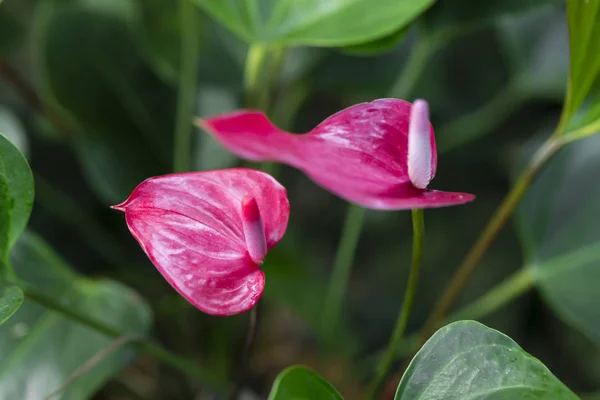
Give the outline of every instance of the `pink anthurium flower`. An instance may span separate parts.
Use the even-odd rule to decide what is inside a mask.
[[[437,156],[433,129],[429,121],[428,103],[423,100],[416,100],[414,104],[398,99],[382,99],[367,103],[362,103],[343,110],[329,117],[308,133],[299,135],[281,130],[274,126],[262,112],[243,110],[206,119],[199,119],[198,123],[228,149],[240,157],[254,161],[274,161],[287,164],[303,171],[317,183],[328,190],[347,200],[369,208],[388,210],[450,206],[471,202],[474,198],[472,194],[439,191],[426,189],[436,172]]]
[[[279,242],[285,233],[289,216],[289,205],[285,188],[267,173],[249,169],[229,169],[225,170],[181,173],[149,178],[136,187],[128,199],[113,208],[124,212],[129,230],[162,275],[180,294],[196,307],[208,314],[224,316],[243,312],[253,307],[262,295],[265,282],[264,274],[259,268],[269,250]]]

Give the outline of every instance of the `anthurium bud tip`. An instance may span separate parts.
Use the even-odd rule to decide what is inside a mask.
[[[194,119],[193,117],[193,124],[205,130],[207,130],[207,127],[205,123],[203,118],[199,117],[195,117]]]
[[[417,99],[413,103],[410,114],[408,140],[408,154],[407,158],[408,170],[408,174],[411,182],[416,188],[425,189],[432,178],[432,149],[430,133],[429,113],[429,109],[427,101],[421,99]]]
[[[125,212],[125,203],[121,203],[121,204],[110,206],[111,209],[114,209],[120,211]]]
[[[253,261],[258,264],[262,264],[267,252],[267,245],[263,222],[261,216],[256,199],[250,196],[243,196],[242,203],[241,216],[243,229],[248,252]]]

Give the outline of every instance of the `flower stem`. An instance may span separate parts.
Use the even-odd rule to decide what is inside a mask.
[[[211,371],[203,368],[194,362],[184,357],[172,353],[160,346],[146,339],[140,339],[135,343],[138,348],[145,353],[152,356],[178,370],[193,379],[200,381],[209,385],[215,389],[225,393],[229,392],[230,388],[222,383]],[[62,314],[66,317],[90,328],[109,337],[117,338],[129,335],[125,332],[121,332],[117,329],[105,323],[60,303],[59,301],[43,292],[19,280],[18,284],[28,299],[37,303],[44,307],[55,311]]]
[[[180,62],[181,68],[180,72],[175,135],[173,169],[176,172],[184,172],[189,170],[191,165],[191,142],[193,129],[192,124],[194,102],[197,80],[197,73],[200,50],[199,41],[199,30],[196,24],[196,9],[191,0],[180,0],[180,16],[182,28],[182,34]]]
[[[325,299],[323,316],[321,328],[321,333],[325,344],[329,344],[333,340],[333,336],[339,320],[344,296],[349,277],[352,264],[358,241],[365,212],[365,209],[357,205],[349,204],[345,221],[331,276],[327,293]]]
[[[367,392],[367,399],[374,399],[393,362],[397,355],[398,349],[407,326],[410,314],[413,304],[416,292],[423,251],[424,231],[424,218],[422,209],[412,209],[413,229],[413,249],[411,266],[403,303],[393,332],[387,348],[376,369],[374,378]]]
[[[453,304],[481,259],[522,198],[533,179],[555,152],[561,147],[562,143],[550,137],[534,155],[528,167],[522,172],[515,185],[498,208],[486,226],[478,239],[470,250],[450,281],[442,295],[437,302],[422,331],[421,344],[426,341],[443,319]]]

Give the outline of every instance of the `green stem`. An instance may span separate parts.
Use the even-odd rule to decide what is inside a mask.
[[[413,305],[416,292],[423,251],[424,233],[424,218],[422,209],[412,209],[413,229],[413,249],[411,266],[403,303],[402,307],[398,316],[397,321],[386,351],[380,361],[375,372],[375,376],[367,392],[367,399],[374,399],[393,362],[397,355],[398,349],[407,326],[411,310]]]
[[[58,300],[24,282],[17,282],[28,299],[37,303],[44,307],[55,311],[62,314],[72,320],[75,321],[109,337],[118,338],[129,334],[125,332],[121,332],[115,328],[86,314],[80,312],[73,307],[69,307],[63,304]],[[218,379],[212,372],[201,367],[194,362],[186,358],[172,353],[157,344],[145,339],[143,339],[135,343],[138,348],[145,353],[152,356],[176,369],[194,379],[210,385],[214,388],[227,393],[231,388],[220,383]]]
[[[523,104],[528,98],[519,89],[516,82],[507,85],[501,90],[487,103],[481,107],[470,113],[446,124],[441,127],[438,142],[438,152],[443,153],[452,150],[489,132],[498,126],[511,113]]]
[[[256,108],[265,111],[268,103],[268,88],[264,90],[261,87],[261,72],[266,61],[268,52],[266,46],[258,44],[254,44],[249,47],[246,59],[244,75],[244,81],[247,107]]]
[[[513,187],[496,211],[473,246],[470,250],[450,281],[442,295],[438,300],[422,331],[421,343],[425,342],[442,320],[453,304],[489,247],[520,201],[536,175],[550,158],[563,144],[559,141],[551,137],[534,155],[529,165],[522,173]]]
[[[181,66],[179,85],[175,134],[173,169],[176,172],[184,172],[189,170],[191,165],[191,158],[192,120],[195,94],[197,83],[197,71],[200,51],[199,40],[199,31],[196,25],[196,8],[191,0],[180,0],[180,15],[182,27],[182,31],[181,54],[180,58]]]
[[[329,344],[333,338],[340,317],[343,300],[349,278],[350,272],[360,233],[365,211],[365,209],[357,205],[349,204],[348,210],[334,264],[324,305],[324,309],[321,330],[322,337],[325,343]]]

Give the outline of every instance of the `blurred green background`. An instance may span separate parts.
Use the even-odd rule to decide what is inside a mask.
[[[164,346],[201,364],[220,380],[237,375],[248,315],[223,318],[206,316],[185,302],[160,276],[128,232],[122,215],[108,207],[123,201],[144,178],[171,172],[181,53],[180,0],[5,0],[0,7],[0,129],[24,152],[34,172],[36,195],[29,231],[12,253],[15,270],[46,271],[41,283],[61,296],[73,286],[68,276],[54,271],[66,265],[88,278],[76,287],[85,299],[97,292],[99,308],[113,307],[125,323],[149,330]],[[294,132],[307,132],[328,115],[350,105],[383,97],[426,98],[430,103],[440,159],[434,188],[475,193],[478,200],[466,206],[427,210],[424,266],[408,332],[418,331],[452,273],[510,187],[522,152],[539,137],[548,136],[558,122],[567,80],[569,56],[565,6],[561,1],[493,1],[441,0],[409,27],[373,43],[339,48],[292,47],[286,50],[275,88],[271,115],[277,124]],[[367,212],[334,349],[318,348],[317,326],[347,204],[314,184],[298,171],[281,165],[276,176],[288,190],[292,211],[287,235],[264,262],[267,281],[256,346],[244,379],[246,388],[263,398],[277,373],[295,362],[313,367],[336,385],[347,399],[359,398],[372,371],[373,357],[386,344],[401,303],[410,259],[411,229],[410,212]],[[591,392],[600,388],[600,352],[586,336],[559,319],[535,289],[480,320],[512,337],[576,393]],[[31,376],[40,373],[40,388],[49,382],[44,371],[82,364],[90,355],[41,351],[76,342],[84,346],[94,338],[70,326],[52,331],[43,327],[39,312],[27,303],[0,331],[0,363],[0,392],[12,400],[9,382],[21,381],[35,392]],[[244,63],[248,46],[196,6],[192,15],[199,32],[199,63],[193,115],[207,116],[244,107]],[[96,399],[201,399],[203,384],[167,367],[148,355],[118,351],[104,375],[94,369],[88,395]],[[507,224],[460,297],[459,306],[467,304],[519,269],[525,260],[514,224]],[[227,168],[243,164],[196,127],[191,150],[194,170]],[[137,306],[130,297],[121,301],[106,286],[82,288],[107,278],[128,286],[142,296]],[[27,367],[17,368],[16,356],[7,351],[13,345],[32,355]],[[397,81],[409,63],[410,75]],[[81,398],[74,389],[63,398]],[[39,336],[22,345],[35,329]],[[542,199],[532,207],[543,207],[547,199]],[[326,353],[325,362],[317,362],[318,355]],[[107,299],[101,300],[101,290],[108,290]]]

